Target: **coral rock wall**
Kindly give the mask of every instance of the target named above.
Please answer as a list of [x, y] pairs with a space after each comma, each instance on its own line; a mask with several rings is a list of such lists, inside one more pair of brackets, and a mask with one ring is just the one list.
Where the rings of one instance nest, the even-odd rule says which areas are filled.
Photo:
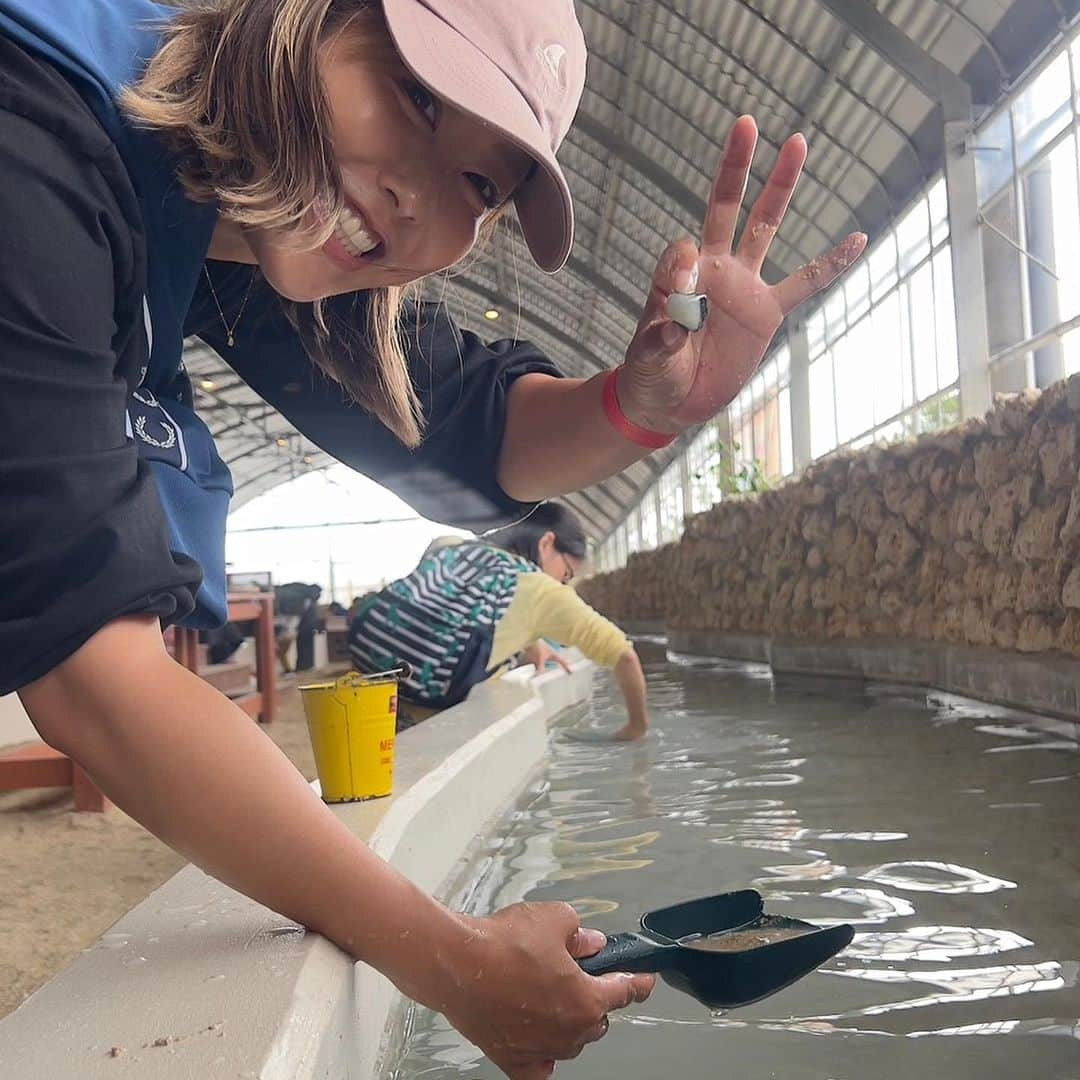
[[1079, 376], [1046, 391], [1003, 400], [987, 417], [901, 445], [837, 454], [814, 464], [801, 479], [758, 496], [731, 499], [687, 520], [683, 540], [658, 550], [632, 556], [626, 568], [582, 583], [582, 596], [609, 616], [621, 621], [664, 620], [670, 628], [720, 630], [790, 639], [906, 638], [1080, 656], [1080, 380]]

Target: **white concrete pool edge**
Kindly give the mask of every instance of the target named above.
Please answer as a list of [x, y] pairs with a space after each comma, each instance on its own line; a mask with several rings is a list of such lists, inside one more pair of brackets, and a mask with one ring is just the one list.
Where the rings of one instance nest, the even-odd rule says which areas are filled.
[[[236, 1076], [272, 1080], [368, 1080], [376, 1076], [387, 1030], [402, 1000], [389, 982], [317, 935], [300, 933], [297, 926], [189, 866], [122, 918], [93, 946], [0, 1023], [0, 1073], [23, 1080], [96, 1080], [100, 1077], [169, 1080], [192, 1077]], [[335, 807], [335, 812], [385, 858], [422, 887], [440, 896], [455, 880], [479, 837], [526, 783], [546, 754], [548, 723], [563, 710], [588, 698], [593, 668], [582, 661], [569, 677], [558, 671], [530, 679], [527, 669], [477, 689], [466, 703], [399, 736], [394, 798]]]

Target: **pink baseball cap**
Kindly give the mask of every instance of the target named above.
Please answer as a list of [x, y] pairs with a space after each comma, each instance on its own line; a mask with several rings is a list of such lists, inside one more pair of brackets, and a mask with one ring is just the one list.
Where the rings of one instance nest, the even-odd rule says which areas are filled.
[[564, 266], [573, 244], [574, 220], [571, 192], [555, 156], [574, 118], [584, 90], [587, 46], [571, 0], [383, 0], [384, 13], [394, 42], [408, 68], [432, 92], [498, 132], [533, 158], [537, 166], [514, 196], [516, 210], [529, 248], [539, 267], [552, 274]]

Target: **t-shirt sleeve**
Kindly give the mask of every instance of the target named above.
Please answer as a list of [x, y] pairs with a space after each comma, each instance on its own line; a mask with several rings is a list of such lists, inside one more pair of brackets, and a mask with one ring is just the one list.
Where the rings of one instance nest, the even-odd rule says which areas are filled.
[[512, 606], [529, 612], [530, 640], [546, 638], [565, 646], [575, 646], [589, 659], [604, 667], [613, 668], [623, 654], [633, 647], [620, 628], [590, 607], [571, 587], [561, 584], [542, 572], [521, 574]]
[[[443, 523], [479, 532], [499, 527], [528, 514], [534, 506], [514, 500], [501, 489], [495, 474], [506, 422], [508, 392], [516, 379], [527, 373], [561, 374], [537, 347], [526, 342], [501, 341], [486, 345], [477, 335], [460, 330], [443, 305], [428, 303], [410, 306], [404, 328], [411, 372], [426, 421], [424, 441], [416, 451], [409, 451], [377, 420], [346, 399], [341, 388], [318, 372], [269, 287], [262, 286], [251, 296], [252, 321], [238, 332], [235, 347], [229, 348], [220, 325], [209, 324], [198, 335], [219, 353], [256, 393], [285, 416], [305, 436], [333, 457], [391, 489], [422, 515]], [[215, 284], [222, 274], [216, 265], [213, 271]], [[355, 297], [339, 301], [356, 305]]]
[[168, 531], [151, 475], [125, 434], [125, 412], [135, 370], [146, 353], [132, 347], [133, 335], [142, 333], [139, 227], [103, 170], [105, 164], [15, 110], [0, 96], [0, 515], [0, 694], [11, 692], [46, 674], [115, 617], [138, 612], [177, 617], [191, 610], [202, 573], [193, 561], [171, 554]]

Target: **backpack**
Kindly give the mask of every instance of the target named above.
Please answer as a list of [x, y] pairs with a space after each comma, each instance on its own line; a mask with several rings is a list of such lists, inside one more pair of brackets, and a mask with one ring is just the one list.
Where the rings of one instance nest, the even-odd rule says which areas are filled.
[[429, 551], [413, 573], [395, 582], [369, 600], [351, 624], [348, 636], [349, 652], [356, 669], [367, 674], [407, 666], [412, 670], [401, 682], [402, 698], [427, 707], [444, 708], [460, 703], [473, 687], [493, 674], [489, 669], [494, 630], [513, 599], [519, 574], [537, 569], [530, 561], [479, 541]]

